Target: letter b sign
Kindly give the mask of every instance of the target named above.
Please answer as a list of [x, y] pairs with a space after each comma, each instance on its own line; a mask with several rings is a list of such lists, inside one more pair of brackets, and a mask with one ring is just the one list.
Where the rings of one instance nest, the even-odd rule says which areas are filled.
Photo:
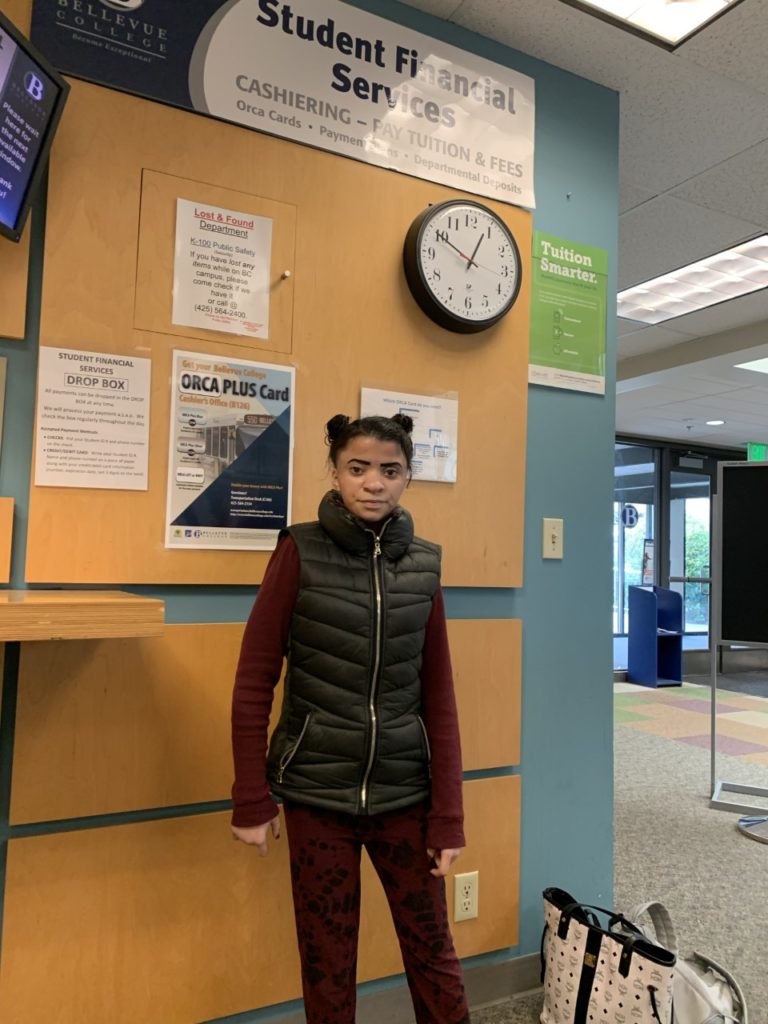
[[44, 92], [43, 82], [32, 72], [27, 72], [24, 78], [25, 89], [32, 98], [38, 101], [42, 100]]
[[628, 504], [623, 507], [621, 514], [621, 521], [626, 528], [632, 528], [636, 527], [639, 521], [639, 513], [637, 508], [634, 505]]

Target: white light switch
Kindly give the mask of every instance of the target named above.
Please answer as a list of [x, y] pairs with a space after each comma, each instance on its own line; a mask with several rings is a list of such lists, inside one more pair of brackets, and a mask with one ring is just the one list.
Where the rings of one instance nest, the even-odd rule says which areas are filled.
[[543, 518], [542, 545], [542, 556], [546, 559], [563, 559], [563, 520], [558, 518]]

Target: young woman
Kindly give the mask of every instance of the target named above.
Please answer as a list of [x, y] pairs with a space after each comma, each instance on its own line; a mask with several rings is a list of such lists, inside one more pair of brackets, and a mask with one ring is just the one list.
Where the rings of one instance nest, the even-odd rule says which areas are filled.
[[[440, 548], [415, 536], [411, 516], [398, 502], [410, 479], [413, 449], [409, 416], [349, 418], [337, 415], [326, 425], [333, 488], [321, 501], [318, 521], [292, 526], [281, 534], [245, 631], [233, 696], [234, 803], [233, 836], [267, 854], [269, 831], [277, 839], [281, 825], [275, 799], [282, 801], [288, 839], [307, 1024], [354, 1024], [360, 889], [360, 854], [364, 846], [387, 893], [418, 1024], [463, 1024], [469, 1020], [462, 976], [448, 925], [444, 877], [464, 845], [459, 734], [440, 580]], [[267, 722], [284, 657], [288, 661], [282, 712], [267, 752]]]

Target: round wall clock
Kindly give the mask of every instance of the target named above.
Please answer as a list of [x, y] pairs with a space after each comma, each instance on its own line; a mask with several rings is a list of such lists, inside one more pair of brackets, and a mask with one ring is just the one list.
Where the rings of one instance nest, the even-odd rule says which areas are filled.
[[521, 281], [521, 262], [518, 247], [508, 227], [493, 210], [477, 202], [466, 200], [451, 200], [430, 206], [419, 214], [409, 228], [405, 238], [403, 256], [405, 275], [412, 294], [423, 311], [440, 326], [461, 333], [479, 332], [498, 322], [512, 307], [518, 295]]

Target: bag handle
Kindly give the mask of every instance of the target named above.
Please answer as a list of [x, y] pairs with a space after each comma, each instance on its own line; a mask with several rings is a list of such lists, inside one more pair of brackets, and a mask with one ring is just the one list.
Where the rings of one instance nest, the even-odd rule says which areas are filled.
[[560, 922], [558, 934], [561, 939], [566, 937], [568, 926], [568, 921], [572, 918], [579, 920], [576, 912], [581, 911], [584, 919], [582, 923], [598, 928], [602, 927], [594, 911], [604, 914], [608, 920], [608, 930], [616, 933], [616, 926], [621, 924], [630, 932], [635, 933], [635, 938], [647, 938], [641, 928], [625, 915], [594, 905], [583, 904], [577, 901], [573, 901], [565, 906], [560, 912]]
[[721, 976], [726, 982], [739, 1003], [740, 1017], [729, 1017], [723, 1019], [736, 1024], [748, 1024], [748, 1013], [746, 1001], [742, 990], [736, 978], [721, 965], [704, 955], [694, 951], [690, 958]]
[[649, 901], [634, 908], [623, 916], [637, 927], [640, 918], [646, 913], [650, 919], [654, 930], [657, 943], [676, 955], [678, 954], [678, 940], [671, 916], [665, 905], [658, 901]]

